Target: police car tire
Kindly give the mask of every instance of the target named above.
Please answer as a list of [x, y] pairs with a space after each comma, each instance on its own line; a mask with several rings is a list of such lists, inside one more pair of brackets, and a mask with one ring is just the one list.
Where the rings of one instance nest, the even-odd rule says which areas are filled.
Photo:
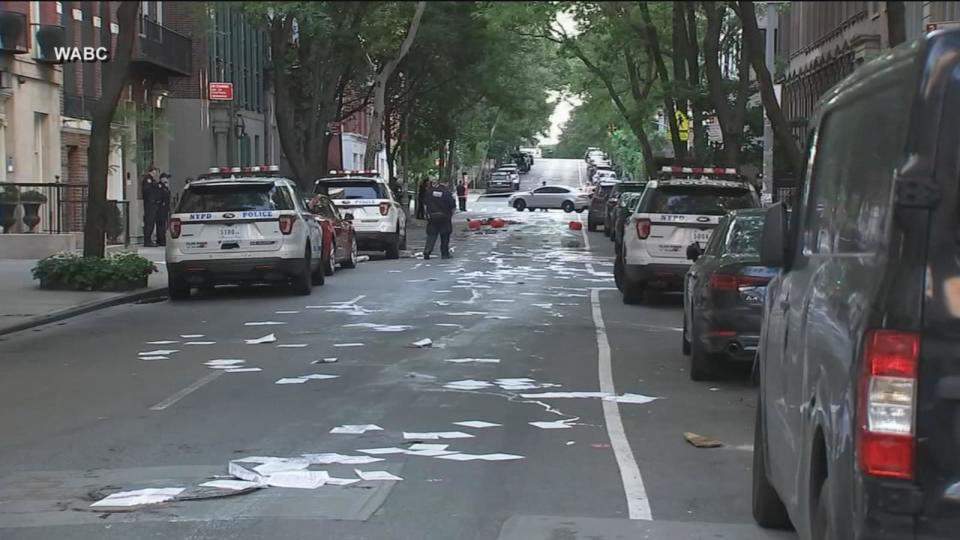
[[168, 295], [170, 299], [174, 301], [185, 300], [189, 298], [191, 290], [189, 284], [178, 275], [172, 272], [168, 273]]
[[319, 274], [319, 284], [323, 283], [322, 269], [315, 273], [311, 269], [311, 260], [309, 246], [308, 247], [303, 262], [303, 268], [300, 274], [294, 277], [292, 281], [292, 286], [295, 293], [303, 296], [312, 294], [312, 287]]
[[632, 280], [626, 274], [622, 278], [622, 300], [625, 305], [637, 305], [642, 303], [645, 289], [645, 284]]
[[393, 235], [393, 236], [386, 248], [385, 253], [385, 259], [399, 259], [400, 241], [400, 233], [398, 232]]
[[357, 263], [356, 259], [357, 257], [357, 247], [356, 238], [353, 238], [352, 243], [351, 251], [347, 259], [340, 264], [342, 268], [352, 269], [356, 267]]

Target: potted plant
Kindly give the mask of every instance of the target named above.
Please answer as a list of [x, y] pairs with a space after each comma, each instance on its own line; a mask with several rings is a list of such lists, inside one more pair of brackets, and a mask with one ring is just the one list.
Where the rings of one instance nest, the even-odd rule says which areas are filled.
[[32, 233], [41, 220], [39, 213], [39, 206], [47, 202], [47, 197], [42, 193], [32, 189], [21, 194], [20, 198], [24, 211], [24, 215], [22, 219], [23, 223], [29, 228], [29, 232]]
[[0, 192], [0, 224], [3, 228], [3, 233], [8, 233], [10, 228], [16, 223], [16, 209], [20, 199], [18, 189], [12, 185], [6, 185]]

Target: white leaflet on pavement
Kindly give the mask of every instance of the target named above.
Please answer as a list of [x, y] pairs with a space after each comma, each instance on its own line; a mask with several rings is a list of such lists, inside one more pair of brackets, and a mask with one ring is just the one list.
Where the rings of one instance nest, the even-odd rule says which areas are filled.
[[445, 450], [450, 446], [446, 444], [418, 443], [410, 446], [409, 450], [415, 451], [428, 450]]
[[335, 357], [327, 357], [329, 358], [325, 358], [318, 360], [312, 361], [311, 364], [331, 363], [335, 363], [338, 359]]
[[432, 292], [437, 293], [450, 293], [453, 291], [449, 290], [435, 290]]
[[460, 422], [455, 422], [452, 424], [457, 425], [473, 428], [501, 427], [501, 424], [499, 424], [483, 421], [462, 421]]
[[323, 453], [319, 454], [302, 454], [303, 458], [312, 464], [364, 464], [376, 462], [385, 460], [382, 458], [377, 458], [369, 456], [353, 456], [336, 453]]
[[359, 476], [361, 480], [370, 481], [396, 481], [403, 480], [402, 478], [394, 475], [386, 471], [362, 471], [355, 469], [355, 473]]
[[513, 384], [524, 384], [535, 383], [536, 381], [535, 379], [527, 378], [500, 378], [494, 380], [495, 383], [500, 384], [504, 384], [508, 385]]
[[468, 311], [464, 312], [448, 312], [444, 315], [451, 316], [462, 316], [483, 315], [487, 315], [489, 312], [481, 312]]
[[256, 322], [246, 322], [244, 326], [264, 326], [283, 325], [287, 322], [270, 321], [260, 321]]
[[360, 452], [375, 455], [400, 454], [404, 453], [408, 450], [402, 448], [392, 447], [387, 447], [383, 448], [360, 449], [356, 451]]
[[494, 454], [478, 455], [477, 458], [486, 461], [501, 461], [521, 459], [525, 459], [525, 457], [517, 455], [502, 453], [492, 453]]
[[368, 255], [361, 255], [356, 257], [356, 261], [357, 263], [361, 263], [369, 261], [370, 256]]
[[498, 385], [501, 389], [511, 391], [517, 391], [535, 389], [539, 388], [539, 386], [535, 384], [523, 383], [517, 384], [502, 384]]
[[606, 396], [601, 399], [608, 401], [612, 401], [620, 403], [643, 404], [651, 402], [661, 398], [635, 394], [625, 393], [620, 396]]
[[244, 467], [238, 463], [231, 461], [228, 466], [228, 474], [233, 477], [242, 480], [259, 483], [263, 481], [262, 476]]
[[521, 398], [540, 399], [565, 398], [602, 398], [613, 395], [605, 392], [544, 392], [542, 393], [521, 394]]
[[253, 469], [256, 473], [266, 476], [285, 471], [293, 471], [306, 469], [310, 466], [310, 462], [305, 459], [281, 459], [283, 460], [273, 461], [259, 465]]
[[236, 491], [258, 487], [262, 487], [262, 484], [255, 482], [236, 480], [213, 480], [199, 485], [199, 487], [205, 487], [231, 490]]
[[324, 485], [346, 486], [360, 482], [360, 479], [337, 478], [333, 477], [328, 477]]
[[275, 314], [298, 314], [302, 312], [298, 310], [282, 310], [280, 311], [275, 311]]
[[338, 378], [341, 377], [337, 375], [315, 374], [312, 374], [299, 377], [304, 379], [311, 380], [322, 380]]
[[274, 462], [279, 461], [283, 461], [288, 458], [273, 457], [265, 456], [249, 456], [244, 458], [231, 460], [235, 462], [252, 463], [256, 463], [260, 464]]
[[478, 455], [466, 454], [460, 453], [452, 454], [436, 456], [439, 459], [444, 459], [458, 461], [470, 461], [480, 459], [482, 458]]
[[179, 352], [179, 350], [154, 350], [152, 351], [147, 351], [138, 353], [139, 356], [167, 356]]
[[154, 504], [160, 503], [171, 500], [183, 492], [185, 488], [151, 488], [145, 489], [114, 493], [90, 505], [92, 507], [124, 507]]
[[161, 340], [159, 341], [151, 341], [146, 343], [146, 344], [153, 345], [167, 345], [179, 343], [179, 341], [175, 340]]
[[542, 429], [568, 429], [572, 427], [563, 420], [548, 422], [530, 422], [529, 424]]
[[425, 338], [414, 342], [409, 346], [416, 348], [427, 348], [432, 347], [433, 343], [431, 339]]
[[452, 323], [435, 323], [436, 326], [447, 327], [463, 327], [463, 325]]
[[549, 303], [533, 303], [535, 304], [530, 304], [536, 307], [540, 307], [546, 309], [547, 309], [551, 308], [553, 304]]
[[252, 345], [259, 344], [273, 343], [277, 341], [275, 334], [270, 334], [260, 338], [252, 339], [246, 339], [244, 343]]
[[206, 362], [205, 361], [205, 365], [212, 367], [217, 366], [222, 366], [233, 367], [245, 363], [245, 360], [239, 359], [217, 359]]
[[184, 343], [185, 346], [198, 345], [212, 345], [217, 343], [214, 341], [189, 341]]
[[498, 363], [501, 361], [498, 359], [482, 358], [459, 358], [457, 359], [449, 359], [445, 360], [446, 362], [459, 363]]
[[332, 434], [362, 434], [368, 431], [381, 431], [384, 429], [374, 424], [368, 424], [364, 425], [344, 425], [333, 428], [330, 432]]
[[305, 383], [308, 379], [296, 377], [294, 378], [281, 378], [274, 383], [280, 385], [289, 384], [301, 384]]
[[362, 343], [337, 343], [333, 345], [335, 346], [333, 347], [360, 347], [365, 345]]
[[408, 451], [404, 454], [410, 455], [428, 457], [435, 457], [444, 455], [454, 454], [458, 452], [446, 450], [420, 450], [416, 451]]
[[179, 336], [182, 338], [185, 339], [196, 339], [205, 337], [205, 335], [201, 334], [184, 334]]
[[487, 319], [500, 320], [506, 320], [511, 319], [513, 318], [509, 316], [493, 315], [488, 315], [483, 318]]
[[514, 303], [516, 299], [492, 299], [491, 302], [500, 303]]
[[352, 324], [347, 324], [342, 326], [346, 328], [352, 327], [369, 328], [379, 332], [399, 332], [411, 329], [414, 327], [407, 325], [386, 325], [370, 323], [354, 323]]
[[254, 367], [252, 368], [226, 368], [224, 372], [231, 373], [241, 373], [258, 372], [262, 372], [262, 368]]
[[170, 358], [166, 356], [140, 356], [139, 359], [142, 360], [148, 361], [163, 360], [167, 360]]
[[469, 438], [473, 438], [474, 435], [456, 431], [458, 432], [404, 432], [403, 435], [405, 440], [427, 440], [448, 439]]
[[308, 344], [281, 344], [276, 346], [279, 348], [304, 348], [308, 346]]
[[307, 489], [315, 489], [324, 485], [329, 477], [328, 473], [324, 471], [295, 470], [297, 471], [284, 471], [273, 474], [265, 479], [266, 485], [277, 487]]

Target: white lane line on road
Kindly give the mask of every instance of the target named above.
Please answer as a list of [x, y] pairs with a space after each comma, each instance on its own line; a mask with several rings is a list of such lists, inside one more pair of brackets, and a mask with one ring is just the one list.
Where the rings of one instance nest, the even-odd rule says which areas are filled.
[[177, 402], [223, 374], [223, 370], [216, 370], [206, 375], [190, 385], [150, 408], [150, 410], [159, 411], [165, 410]]
[[[618, 403], [613, 401], [602, 401], [604, 419], [609, 438], [619, 468], [627, 502], [629, 519], [638, 520], [652, 520], [651, 509], [641, 474], [624, 429]], [[601, 289], [591, 288], [592, 313], [596, 331], [598, 350], [598, 374], [600, 391], [616, 395], [611, 363], [611, 352], [602, 316], [599, 293]]]
[[348, 305], [352, 305], [366, 297], [366, 295], [360, 295], [355, 298], [344, 303], [344, 304]]

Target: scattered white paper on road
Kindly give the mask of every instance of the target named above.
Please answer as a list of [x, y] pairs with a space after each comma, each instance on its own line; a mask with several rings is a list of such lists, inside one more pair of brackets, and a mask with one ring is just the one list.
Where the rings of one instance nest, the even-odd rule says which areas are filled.
[[238, 463], [231, 461], [228, 466], [228, 474], [238, 479], [253, 482], [261, 483], [263, 480], [262, 476], [244, 467]]
[[184, 334], [179, 336], [182, 338], [185, 339], [196, 339], [205, 337], [205, 335], [201, 334]]
[[446, 444], [420, 443], [410, 445], [409, 450], [415, 451], [430, 450], [445, 450], [450, 446]]
[[494, 383], [499, 384], [511, 385], [512, 384], [524, 384], [535, 383], [536, 381], [535, 379], [527, 378], [501, 378], [499, 379], [495, 379]]
[[492, 299], [491, 302], [500, 303], [514, 303], [516, 299]]
[[241, 364], [245, 363], [245, 360], [239, 359], [217, 359], [206, 362], [205, 361], [205, 365], [212, 367], [224, 367], [228, 368], [233, 367], [237, 367]]
[[414, 327], [407, 325], [386, 325], [370, 323], [354, 323], [352, 324], [347, 324], [342, 326], [346, 328], [354, 327], [365, 328], [369, 328], [379, 332], [399, 332], [408, 330]]
[[274, 474], [280, 472], [301, 470], [306, 469], [310, 466], [310, 462], [304, 459], [282, 459], [275, 461], [268, 462], [255, 467], [253, 470], [258, 473], [265, 476]]
[[572, 427], [563, 420], [548, 422], [529, 422], [529, 424], [542, 429], [568, 429]]
[[244, 326], [266, 326], [283, 325], [287, 322], [270, 321], [260, 321], [256, 322], [246, 322]]
[[360, 449], [356, 451], [360, 452], [375, 455], [400, 454], [404, 453], [408, 450], [402, 448], [392, 447], [386, 447], [384, 448], [380, 448]]
[[503, 320], [508, 320], [513, 318], [509, 316], [495, 315], [488, 315], [484, 317], [484, 319]]
[[405, 452], [405, 454], [414, 456], [433, 457], [457, 453], [458, 452], [447, 450], [412, 450]]
[[359, 476], [361, 480], [370, 481], [398, 481], [403, 479], [386, 471], [362, 471], [355, 469], [355, 473]]
[[481, 312], [468, 311], [464, 312], [449, 312], [444, 315], [451, 316], [464, 316], [483, 315], [487, 315], [489, 312]]
[[358, 479], [354, 479], [342, 478], [330, 477], [326, 479], [325, 485], [345, 486], [355, 484], [361, 481]]
[[185, 346], [198, 345], [212, 345], [217, 343], [214, 341], [189, 341], [184, 343]]
[[341, 377], [337, 375], [317, 374], [312, 374], [299, 377], [304, 379], [311, 380], [322, 380], [338, 378]]
[[654, 397], [636, 394], [626, 393], [620, 396], [606, 396], [602, 398], [605, 401], [612, 401], [620, 403], [643, 404], [651, 402], [661, 398], [657, 397]]
[[246, 344], [252, 344], [250, 345], [273, 343], [277, 341], [275, 334], [270, 334], [259, 338], [253, 339], [249, 339], [245, 340]]
[[567, 398], [603, 398], [613, 395], [606, 392], [542, 392], [544, 393], [521, 394], [521, 398], [540, 399]]
[[435, 457], [439, 459], [444, 459], [458, 461], [470, 461], [480, 459], [482, 458], [478, 455], [466, 454], [461, 453], [452, 454], [436, 456]]
[[151, 351], [147, 351], [138, 353], [139, 356], [168, 356], [175, 353], [179, 352], [179, 350], [155, 350]]
[[362, 434], [368, 431], [381, 431], [384, 429], [374, 424], [368, 424], [364, 425], [344, 425], [333, 428], [330, 432], [332, 434]]
[[265, 479], [265, 484], [276, 487], [307, 489], [315, 489], [324, 485], [329, 478], [328, 472], [323, 471], [296, 470], [298, 471], [285, 471], [276, 473], [271, 475]]
[[308, 346], [308, 344], [281, 344], [276, 346], [279, 348], [304, 348]]
[[114, 493], [90, 505], [92, 507], [126, 507], [161, 503], [172, 500], [186, 489], [184, 488], [149, 488], [145, 489]]
[[428, 348], [432, 347], [433, 343], [431, 339], [426, 338], [414, 342], [409, 346], [416, 348]]
[[377, 458], [365, 455], [363, 456], [353, 456], [336, 453], [322, 453], [320, 454], [302, 454], [302, 457], [312, 464], [319, 464], [323, 465], [330, 464], [365, 464], [382, 461], [385, 459]]
[[450, 382], [444, 385], [444, 388], [459, 390], [475, 390], [494, 386], [490, 383], [485, 381], [471, 380], [462, 380], [460, 381], [456, 381]]
[[298, 314], [302, 312], [298, 310], [282, 310], [280, 311], [275, 311], [275, 314]]
[[139, 359], [141, 360], [148, 361], [163, 360], [167, 360], [170, 358], [166, 356], [140, 356]]
[[337, 343], [332, 346], [337, 347], [360, 347], [365, 345], [362, 343]]
[[501, 424], [499, 424], [483, 421], [463, 421], [461, 422], [455, 422], [452, 424], [457, 425], [473, 428], [501, 427]]
[[540, 307], [546, 309], [552, 308], [553, 304], [551, 303], [535, 303], [530, 305], [533, 305], [531, 306]]
[[479, 455], [475, 456], [479, 459], [486, 461], [501, 461], [521, 459], [525, 459], [525, 457], [523, 456], [504, 453], [492, 453], [494, 454]]
[[473, 438], [475, 435], [461, 432], [404, 432], [403, 435], [405, 440], [429, 440], [448, 439], [469, 438]]
[[226, 368], [225, 371], [227, 373], [242, 373], [257, 372], [261, 372], [263, 369], [256, 367], [250, 368]]
[[335, 357], [328, 357], [318, 360], [312, 361], [311, 364], [331, 363], [335, 363], [339, 360]]
[[161, 340], [159, 341], [151, 341], [146, 343], [146, 344], [153, 345], [167, 345], [179, 343], [179, 341], [175, 340]]
[[297, 378], [281, 378], [274, 383], [280, 385], [289, 384], [303, 384], [308, 380], [304, 378], [295, 377]]
[[277, 457], [263, 456], [248, 456], [248, 457], [232, 460], [236, 462], [251, 463], [256, 463], [261, 464], [274, 462], [283, 461], [287, 460], [288, 458]]
[[213, 480], [199, 485], [199, 487], [205, 487], [231, 490], [236, 491], [258, 487], [262, 487], [262, 483], [238, 480]]
[[458, 327], [462, 328], [464, 326], [463, 325], [452, 323], [437, 323], [434, 325], [444, 327]]
[[453, 291], [449, 290], [435, 290], [432, 292], [437, 293], [450, 293]]
[[459, 363], [498, 363], [501, 361], [498, 359], [484, 358], [459, 358], [457, 359], [449, 359], [445, 360], [446, 362]]

